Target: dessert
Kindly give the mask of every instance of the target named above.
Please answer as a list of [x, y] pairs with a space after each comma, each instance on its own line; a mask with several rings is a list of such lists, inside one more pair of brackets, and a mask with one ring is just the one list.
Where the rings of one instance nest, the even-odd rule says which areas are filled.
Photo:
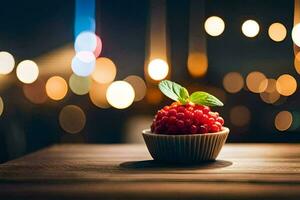
[[151, 128], [143, 131], [143, 136], [150, 153], [155, 160], [174, 162], [199, 162], [217, 159], [216, 158], [225, 142], [229, 132], [228, 128], [224, 127], [224, 119], [220, 116], [218, 112], [213, 112], [210, 107], [217, 106], [223, 106], [222, 102], [211, 94], [201, 91], [195, 92], [189, 95], [187, 89], [176, 83], [166, 80], [159, 82], [159, 89], [168, 97], [175, 101], [170, 105], [165, 107], [158, 111], [154, 118]]

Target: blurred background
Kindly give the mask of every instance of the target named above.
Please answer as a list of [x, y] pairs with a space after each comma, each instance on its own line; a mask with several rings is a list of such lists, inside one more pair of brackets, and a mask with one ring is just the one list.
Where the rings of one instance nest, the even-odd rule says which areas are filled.
[[191, 91], [203, 90], [212, 93], [224, 102], [225, 106], [221, 108], [212, 108], [223, 116], [225, 123], [231, 130], [228, 142], [299, 142], [300, 136], [300, 98], [298, 86], [300, 67], [300, 4], [300, 0], [225, 0], [81, 0], [13, 1], [1, 1], [0, 12], [0, 127], [0, 163], [56, 143], [142, 143], [141, 130], [149, 127], [157, 110], [172, 102], [157, 90], [157, 84], [160, 80], [169, 79], [184, 85]]

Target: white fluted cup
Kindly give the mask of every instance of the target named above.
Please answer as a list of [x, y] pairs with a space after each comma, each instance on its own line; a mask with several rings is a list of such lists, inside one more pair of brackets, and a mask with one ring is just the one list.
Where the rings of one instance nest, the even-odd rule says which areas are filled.
[[213, 133], [197, 134], [184, 134], [178, 135], [156, 134], [151, 132], [150, 129], [143, 130], [142, 134], [150, 154], [153, 158], [155, 160], [163, 162], [188, 163], [196, 163], [208, 161], [212, 161], [216, 159], [224, 144], [227, 138], [229, 133], [229, 129], [225, 127], [221, 131]]

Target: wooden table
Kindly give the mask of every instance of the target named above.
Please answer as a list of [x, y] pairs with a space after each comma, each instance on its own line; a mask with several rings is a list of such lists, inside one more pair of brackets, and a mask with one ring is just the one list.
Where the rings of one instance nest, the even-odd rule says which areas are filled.
[[176, 166], [160, 164], [153, 162], [144, 145], [57, 145], [0, 165], [0, 199], [61, 199], [172, 199], [252, 199], [300, 199], [300, 144], [226, 144], [216, 162], [195, 166]]

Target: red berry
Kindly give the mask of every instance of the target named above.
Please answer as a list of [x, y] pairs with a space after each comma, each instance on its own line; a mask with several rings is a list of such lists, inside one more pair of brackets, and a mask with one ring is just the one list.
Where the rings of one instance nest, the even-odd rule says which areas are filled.
[[224, 119], [222, 117], [218, 117], [216, 121], [218, 121], [223, 127], [224, 123]]
[[177, 108], [177, 112], [182, 113], [186, 112], [185, 111], [185, 107], [183, 106], [178, 106]]
[[204, 106], [203, 111], [203, 113], [208, 114], [210, 110], [210, 108], [206, 106]]
[[167, 111], [171, 108], [169, 106], [165, 106], [163, 109], [166, 111]]
[[176, 117], [174, 116], [172, 116], [168, 118], [168, 123], [171, 124], [175, 124], [176, 122]]
[[222, 124], [221, 123], [217, 121], [216, 123], [215, 121], [215, 126], [216, 124], [219, 128], [220, 131], [222, 128]]
[[192, 125], [192, 120], [190, 119], [186, 119], [185, 121], [185, 125], [189, 127], [190, 126]]
[[168, 116], [176, 116], [177, 112], [175, 109], [170, 109], [168, 113]]
[[176, 107], [180, 105], [180, 103], [178, 102], [173, 102], [171, 105], [171, 107]]
[[201, 133], [207, 133], [208, 132], [208, 128], [207, 125], [202, 125], [199, 127], [199, 131], [198, 129], [199, 133], [203, 134]]
[[196, 132], [197, 134], [197, 127], [198, 126], [192, 125], [190, 129], [191, 133], [195, 134]]
[[203, 123], [201, 124], [207, 124], [210, 122], [208, 121], [209, 119], [207, 114], [203, 114], [201, 120], [199, 120]]
[[219, 116], [219, 113], [210, 111], [210, 107], [201, 105], [196, 105], [192, 103], [188, 103], [187, 105], [182, 105], [181, 103], [175, 102], [169, 106], [165, 106], [163, 109], [159, 110], [155, 116], [151, 126], [151, 131], [158, 134], [197, 134], [195, 133], [201, 134], [211, 132], [217, 132], [222, 130], [222, 126], [224, 122], [223, 118]]
[[176, 124], [178, 128], [182, 129], [183, 127], [184, 129], [184, 125], [185, 125], [183, 120], [177, 120]]
[[184, 114], [185, 114], [185, 118], [188, 119], [192, 119], [193, 117], [193, 113], [190, 111], [186, 110]]
[[211, 132], [218, 132], [219, 131], [219, 127], [215, 124], [213, 124], [210, 128]]
[[197, 119], [201, 119], [201, 118], [203, 114], [202, 110], [196, 110], [195, 109], [194, 114]]
[[211, 116], [208, 120], [208, 123], [211, 125], [215, 123], [215, 119], [212, 117]]
[[204, 108], [204, 106], [202, 105], [196, 105], [196, 107], [195, 105], [196, 109], [203, 110]]
[[162, 118], [162, 117], [166, 115], [166, 112], [164, 110], [160, 110], [157, 114], [157, 118], [158, 120]]
[[161, 120], [160, 122], [164, 124], [166, 124], [168, 121], [168, 117], [164, 116]]
[[187, 108], [187, 110], [192, 112], [193, 110], [194, 112], [194, 108], [190, 106], [190, 107]]
[[215, 119], [218, 117], [216, 113], [215, 112], [211, 112], [211, 110], [208, 114], [209, 116], [214, 118]]
[[184, 119], [185, 116], [184, 113], [177, 113], [176, 116], [177, 119]]

